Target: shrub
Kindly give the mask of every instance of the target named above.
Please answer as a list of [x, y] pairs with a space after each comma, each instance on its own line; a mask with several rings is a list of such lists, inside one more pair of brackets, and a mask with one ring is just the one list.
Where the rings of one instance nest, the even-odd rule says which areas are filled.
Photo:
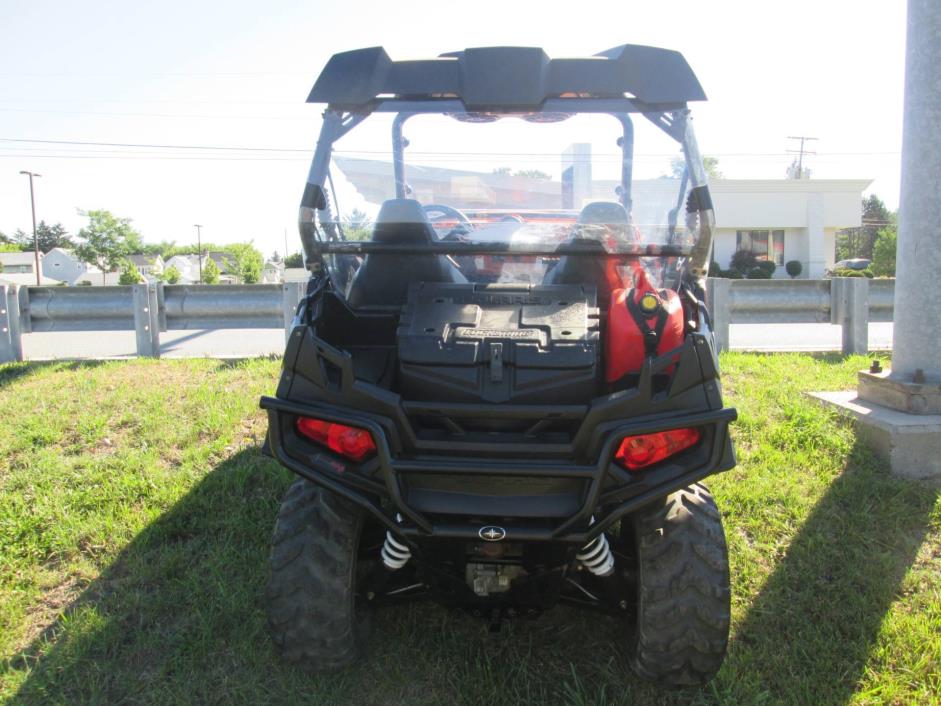
[[181, 275], [180, 271], [174, 266], [171, 266], [165, 270], [163, 274], [163, 278], [166, 283], [171, 285], [176, 284], [180, 281]]
[[729, 279], [743, 279], [744, 277], [742, 273], [737, 269], [731, 268], [724, 271], [722, 276]]
[[767, 268], [756, 266], [747, 272], [747, 279], [771, 279], [772, 275]]
[[758, 260], [756, 256], [748, 251], [740, 250], [735, 252], [730, 260], [730, 268], [742, 272], [747, 272], [758, 266]]
[[788, 275], [792, 278], [799, 276], [802, 272], [803, 267], [801, 262], [797, 260], [791, 260], [786, 263], [785, 268]]
[[220, 271], [214, 260], [207, 258], [202, 270], [202, 283], [213, 285], [219, 283]]
[[872, 279], [874, 275], [873, 271], [869, 268], [862, 270], [855, 270], [847, 268], [840, 268], [832, 272], [832, 277], [864, 277]]
[[143, 279], [139, 271], [132, 261], [127, 260], [124, 265], [119, 280], [119, 285], [132, 285], [141, 283]]
[[756, 267], [761, 270], [767, 272], [767, 277], [770, 278], [776, 270], [776, 265], [773, 261], [769, 260], [762, 260], [757, 263]]
[[286, 257], [284, 261], [284, 266], [287, 268], [300, 268], [304, 267], [304, 262], [302, 253], [294, 253]]

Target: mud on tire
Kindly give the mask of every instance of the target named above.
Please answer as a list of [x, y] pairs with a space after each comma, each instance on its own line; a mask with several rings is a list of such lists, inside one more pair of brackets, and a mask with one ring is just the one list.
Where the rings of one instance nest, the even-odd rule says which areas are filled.
[[631, 662], [636, 674], [664, 686], [675, 687], [702, 684], [712, 678], [720, 667], [726, 653], [730, 619], [730, 592], [727, 548], [720, 516], [712, 496], [703, 484], [694, 484], [647, 506], [634, 516], [633, 523], [637, 561], [637, 613]]
[[269, 630], [277, 649], [285, 659], [313, 671], [323, 671], [341, 668], [354, 661], [364, 640], [367, 628], [365, 611], [357, 606], [355, 587], [357, 555], [363, 520], [361, 511], [348, 501], [299, 477], [290, 487], [283, 498], [273, 534], [270, 558], [270, 576], [266, 593]]

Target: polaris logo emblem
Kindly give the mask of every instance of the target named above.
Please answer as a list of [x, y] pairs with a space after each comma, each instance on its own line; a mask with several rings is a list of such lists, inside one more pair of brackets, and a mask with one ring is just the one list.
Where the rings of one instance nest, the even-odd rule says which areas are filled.
[[478, 534], [483, 541], [496, 542], [503, 540], [506, 536], [506, 530], [503, 528], [495, 526], [485, 526], [480, 529]]

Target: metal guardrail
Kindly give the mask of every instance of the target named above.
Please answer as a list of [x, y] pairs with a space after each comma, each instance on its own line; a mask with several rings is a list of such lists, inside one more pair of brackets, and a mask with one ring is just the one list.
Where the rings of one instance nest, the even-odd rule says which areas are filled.
[[297, 306], [304, 292], [305, 283], [292, 282], [273, 285], [180, 285], [144, 284], [128, 286], [84, 287], [19, 287], [0, 284], [0, 362], [22, 359], [21, 334], [36, 332], [113, 331], [135, 331], [138, 356], [159, 357], [161, 332], [184, 329], [265, 328], [284, 328], [287, 335], [290, 331]]
[[[21, 337], [23, 333], [50, 331], [100, 331], [133, 330], [136, 334], [138, 356], [159, 357], [161, 332], [181, 329], [282, 328], [289, 334], [297, 305], [304, 291], [304, 283], [286, 283], [278, 285], [141, 285], [101, 287], [32, 287], [0, 286], [0, 362], [22, 359]], [[865, 278], [836, 278], [829, 280], [734, 280], [709, 278], [706, 290], [718, 350], [728, 349], [730, 323], [831, 323], [843, 326], [843, 353], [868, 353], [868, 321], [892, 321], [895, 280], [869, 280]]]
[[868, 325], [870, 321], [892, 321], [895, 279], [875, 280], [859, 277], [855, 278], [834, 278], [827, 280], [736, 280], [709, 278], [707, 282], [707, 305], [712, 315], [717, 349], [725, 350], [729, 349], [729, 325], [748, 323], [830, 323], [842, 326], [842, 350], [844, 354], [868, 353]]

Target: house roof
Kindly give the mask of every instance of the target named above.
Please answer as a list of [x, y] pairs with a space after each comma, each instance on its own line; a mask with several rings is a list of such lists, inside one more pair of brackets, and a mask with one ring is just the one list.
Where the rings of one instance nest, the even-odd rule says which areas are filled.
[[159, 261], [162, 262], [162, 258], [160, 255], [134, 254], [127, 257], [136, 267], [147, 266], [151, 266]]
[[[28, 251], [24, 252], [4, 252], [0, 253], [0, 263], [7, 265], [24, 265], [33, 264], [35, 261], [35, 253], [32, 251]], [[40, 259], [45, 256], [40, 251], [39, 255]]]
[[235, 266], [235, 260], [231, 254], [223, 251], [213, 251], [208, 253], [208, 258], [213, 260], [219, 268], [222, 273], [226, 273], [227, 271]]

